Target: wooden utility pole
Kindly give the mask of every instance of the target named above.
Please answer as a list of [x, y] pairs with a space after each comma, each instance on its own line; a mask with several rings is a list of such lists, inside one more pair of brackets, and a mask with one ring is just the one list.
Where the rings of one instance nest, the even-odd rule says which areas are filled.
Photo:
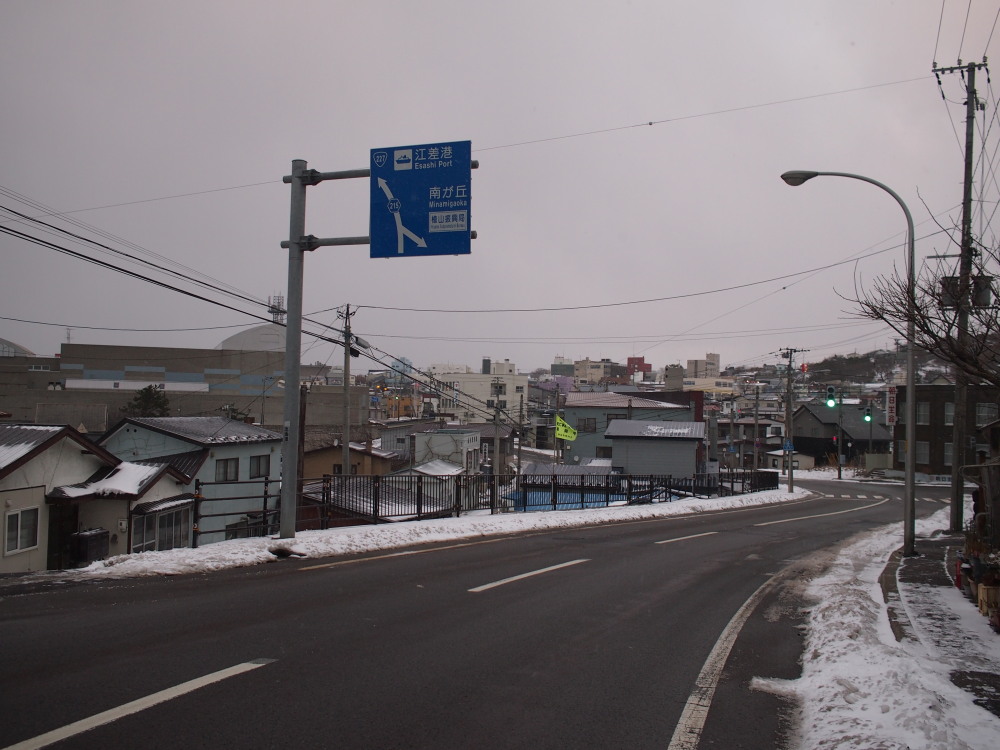
[[786, 390], [784, 443], [783, 445], [785, 457], [787, 463], [788, 477], [787, 490], [790, 492], [794, 490], [794, 447], [792, 423], [793, 415], [793, 368], [794, 354], [807, 351], [789, 348], [780, 353], [788, 359], [786, 375], [787, 379]]
[[[966, 124], [962, 226], [957, 301], [957, 342], [960, 353], [969, 343], [969, 314], [971, 303], [971, 275], [974, 250], [971, 230], [972, 222], [973, 142], [975, 127], [975, 115], [978, 103], [975, 82], [977, 68], [985, 67], [985, 63], [963, 65], [960, 60], [958, 66], [946, 68], [933, 67], [934, 74], [959, 72], [966, 76]], [[963, 531], [964, 499], [964, 485], [962, 468], [966, 461], [969, 419], [968, 408], [968, 376], [956, 366], [955, 377], [954, 414], [952, 440], [951, 504], [950, 521], [951, 532]], [[916, 383], [907, 383], [907, 398], [916, 399]]]

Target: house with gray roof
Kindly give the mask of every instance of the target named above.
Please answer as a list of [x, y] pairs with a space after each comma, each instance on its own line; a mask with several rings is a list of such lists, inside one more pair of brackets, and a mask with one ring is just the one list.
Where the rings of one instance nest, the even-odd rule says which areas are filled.
[[189, 546], [191, 535], [174, 534], [173, 518], [169, 529], [159, 527], [158, 509], [165, 503], [191, 506], [191, 495], [184, 492], [185, 477], [165, 464], [142, 465], [124, 462], [67, 425], [0, 425], [0, 490], [4, 519], [4, 539], [0, 563], [0, 574], [75, 567], [109, 556], [133, 551], [133, 529], [137, 521], [142, 532], [151, 523], [153, 538], [172, 546]]
[[143, 464], [167, 464], [185, 476], [197, 496], [192, 519], [193, 543], [198, 545], [241, 536], [266, 534], [277, 521], [282, 435], [259, 426], [223, 417], [181, 417], [137, 418], [122, 419], [98, 441], [102, 447], [123, 460]]
[[626, 474], [686, 477], [693, 477], [698, 471], [698, 451], [705, 437], [705, 422], [673, 422], [638, 420], [613, 420], [605, 430], [605, 436], [612, 444], [612, 466]]
[[689, 421], [695, 419], [693, 405], [688, 403], [674, 403], [648, 399], [628, 393], [600, 392], [581, 393], [573, 392], [566, 394], [563, 406], [563, 419], [577, 431], [577, 440], [564, 442], [564, 463], [579, 458], [581, 462], [589, 458], [611, 458], [612, 444], [606, 433], [608, 426], [617, 420], [637, 420], [666, 422], [677, 421]]

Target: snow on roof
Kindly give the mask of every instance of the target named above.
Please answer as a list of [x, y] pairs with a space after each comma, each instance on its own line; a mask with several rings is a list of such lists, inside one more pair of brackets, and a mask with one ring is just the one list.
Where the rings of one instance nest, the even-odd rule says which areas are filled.
[[444, 475], [455, 475], [460, 474], [464, 471], [463, 467], [441, 459], [436, 459], [414, 467], [412, 471], [423, 474], [439, 476]]
[[139, 494], [143, 486], [147, 482], [163, 469], [163, 465], [145, 465], [123, 462], [102, 479], [94, 481], [58, 488], [65, 497], [129, 495], [135, 495]]
[[15, 462], [63, 430], [65, 426], [17, 425], [2, 425], [0, 429], [0, 468], [3, 468]]
[[204, 445], [217, 444], [281, 441], [280, 434], [255, 425], [222, 417], [165, 417], [161, 418], [129, 418], [132, 423], [144, 426]]
[[674, 422], [631, 420], [613, 420], [609, 424], [605, 433], [606, 437], [668, 438], [704, 439], [705, 435], [705, 424], [701, 422]]

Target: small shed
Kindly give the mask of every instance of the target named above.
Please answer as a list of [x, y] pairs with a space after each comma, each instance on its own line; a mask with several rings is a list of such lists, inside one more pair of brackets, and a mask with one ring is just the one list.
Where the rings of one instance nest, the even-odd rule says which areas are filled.
[[627, 474], [640, 475], [691, 476], [697, 474], [697, 451], [705, 437], [705, 424], [701, 422], [675, 422], [632, 420], [612, 420], [603, 435], [612, 442], [612, 466]]

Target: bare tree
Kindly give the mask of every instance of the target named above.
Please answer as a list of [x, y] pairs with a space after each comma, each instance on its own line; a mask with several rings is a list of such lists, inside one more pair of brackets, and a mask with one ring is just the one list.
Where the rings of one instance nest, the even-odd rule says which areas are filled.
[[[996, 284], [993, 274], [1000, 264], [997, 250], [977, 245], [973, 252], [971, 280], [964, 295], [960, 293], [958, 271], [953, 275], [942, 275], [924, 265], [917, 275], [915, 286], [914, 322], [916, 346], [966, 374], [970, 382], [1000, 386], [1000, 307], [996, 303]], [[908, 287], [906, 274], [897, 269], [892, 275], [879, 277], [870, 288], [856, 287], [853, 303], [857, 305], [859, 316], [884, 323], [905, 338], [909, 321]], [[959, 329], [960, 307], [963, 297], [968, 316], [967, 334], [960, 344]]]

